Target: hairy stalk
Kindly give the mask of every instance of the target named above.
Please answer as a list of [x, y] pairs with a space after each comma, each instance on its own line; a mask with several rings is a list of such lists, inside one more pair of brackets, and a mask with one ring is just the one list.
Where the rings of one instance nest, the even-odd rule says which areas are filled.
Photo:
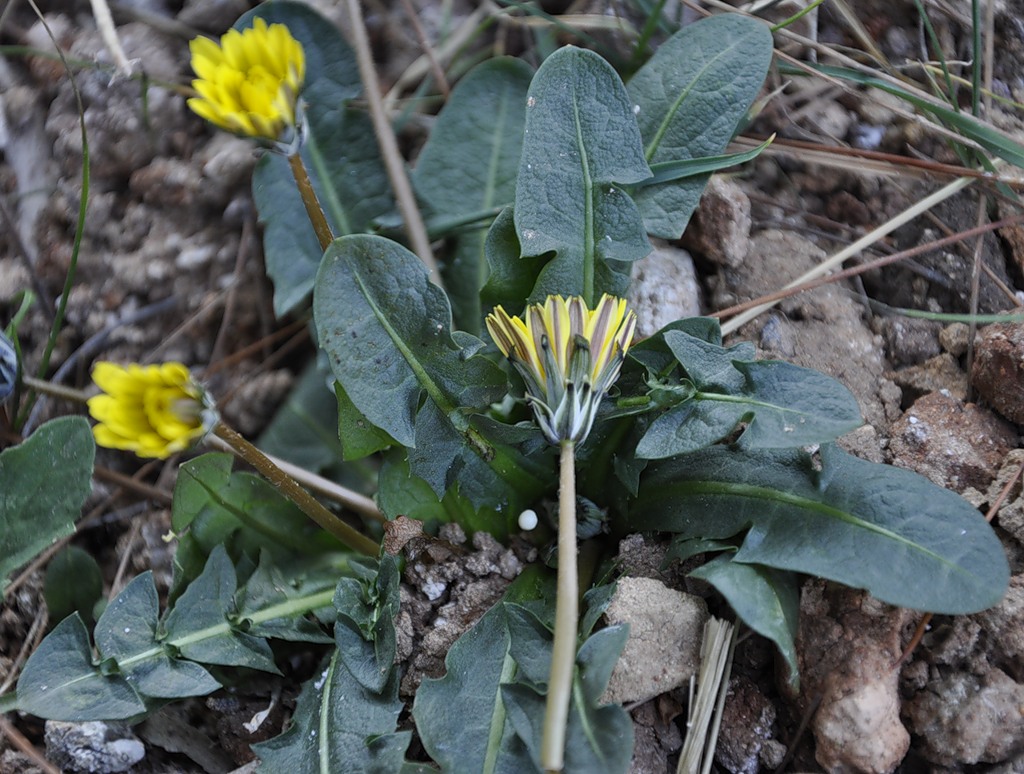
[[549, 773], [563, 770], [567, 721], [575, 669], [579, 606], [577, 566], [574, 441], [563, 441], [560, 450], [560, 473], [557, 590], [555, 630], [541, 750], [541, 767]]
[[234, 430], [222, 423], [218, 423], [213, 431], [216, 436], [227, 443], [239, 456], [251, 465], [271, 483], [277, 490], [294, 503], [316, 523], [348, 547], [371, 557], [376, 557], [379, 552], [378, 544], [335, 516], [257, 448]]
[[326, 250], [335, 237], [327, 221], [317, 196], [313, 188], [304, 163], [299, 152], [288, 154], [288, 160], [305, 208], [322, 250]]

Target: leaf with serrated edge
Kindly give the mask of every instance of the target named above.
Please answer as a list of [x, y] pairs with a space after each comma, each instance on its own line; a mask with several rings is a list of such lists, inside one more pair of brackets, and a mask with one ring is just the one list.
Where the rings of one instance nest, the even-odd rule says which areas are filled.
[[792, 450], [751, 452], [718, 446], [651, 465], [642, 479], [640, 493], [631, 510], [628, 522], [632, 530], [663, 530], [694, 538], [723, 539], [748, 531], [734, 559], [824, 577], [857, 588], [865, 588], [878, 599], [899, 606], [948, 614], [974, 613], [999, 602], [1007, 586], [1009, 573], [1002, 545], [982, 516], [962, 498], [911, 472], [860, 460], [830, 445], [821, 446], [819, 472], [807, 452]]
[[59, 539], [72, 533], [85, 499], [90, 492], [95, 446], [87, 421], [81, 417], [64, 417], [45, 423], [19, 445], [0, 451], [0, 588], [6, 587], [8, 575]]
[[[663, 44], [628, 83], [629, 97], [637, 107], [637, 118], [643, 138], [646, 160], [652, 164], [720, 155], [732, 137], [739, 122], [756, 96], [766, 76], [773, 49], [771, 33], [763, 22], [733, 14], [722, 14], [684, 27]], [[707, 179], [706, 174], [696, 177], [644, 187], [634, 193], [649, 234], [675, 240], [681, 235], [698, 201]]]
[[629, 283], [628, 262], [639, 260], [650, 251], [639, 210], [619, 186], [639, 182], [652, 174], [644, 158], [640, 134], [626, 91], [612, 67], [597, 54], [570, 46], [560, 49], [546, 59], [531, 83], [527, 104], [526, 130], [516, 189], [514, 221], [523, 256], [555, 255], [542, 269], [530, 298], [538, 302], [549, 294], [580, 295], [593, 305], [604, 291], [621, 296]]
[[381, 693], [372, 692], [355, 680], [342, 663], [336, 649], [321, 672], [304, 685], [289, 729], [273, 739], [251, 746], [261, 761], [259, 771], [268, 774], [292, 771], [304, 774], [391, 774], [402, 769], [405, 751], [411, 738], [411, 731], [395, 732], [396, 724], [402, 705], [397, 696], [397, 673], [392, 670], [392, 676]]

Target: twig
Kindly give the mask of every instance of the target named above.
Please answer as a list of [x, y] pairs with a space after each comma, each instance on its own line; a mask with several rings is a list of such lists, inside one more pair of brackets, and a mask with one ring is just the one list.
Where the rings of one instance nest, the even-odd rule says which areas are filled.
[[416, 36], [424, 55], [427, 59], [432, 74], [446, 102], [450, 96], [451, 90], [444, 72], [425, 33], [416, 11], [410, 0], [401, 0], [403, 8]]
[[106, 46], [112, 55], [120, 75], [127, 77], [132, 74], [132, 66], [122, 47], [106, 0], [90, 0], [97, 27]]
[[48, 762], [29, 740], [17, 730], [9, 720], [4, 715], [0, 715], [0, 732], [8, 738], [14, 746], [26, 755], [41, 769], [47, 774], [61, 774], [60, 770]]
[[431, 279], [439, 288], [443, 286], [438, 266], [432, 250], [424, 221], [417, 205], [401, 154], [390, 122], [383, 106], [378, 78], [373, 61], [359, 0], [347, 0], [354, 46], [376, 136], [381, 149], [383, 159], [413, 250], [420, 258], [428, 270]]

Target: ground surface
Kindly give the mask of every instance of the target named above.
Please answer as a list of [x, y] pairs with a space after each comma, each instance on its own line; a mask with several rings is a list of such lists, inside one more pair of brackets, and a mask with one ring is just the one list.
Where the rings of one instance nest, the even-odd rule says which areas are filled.
[[[1024, 241], [1019, 227], [1003, 229], [979, 245], [970, 241], [785, 300], [738, 331], [764, 354], [826, 371], [854, 390], [868, 424], [845, 441], [861, 457], [908, 467], [965, 496], [983, 511], [1000, 504], [995, 523], [1016, 575], [1001, 606], [962, 619], [937, 617], [912, 655], [894, 668], [921, 617], [840, 588], [809, 580], [803, 591], [800, 654], [804, 687], [796, 697], [781, 690], [771, 647], [756, 635], [739, 645], [717, 760], [722, 771], [953, 771], [1024, 771], [1024, 502], [1019, 481], [1000, 497], [1024, 461], [1020, 433], [1024, 333], [1019, 323], [984, 328], [971, 347], [968, 327], [884, 314], [885, 306], [960, 313], [970, 311], [972, 275], [978, 267], [977, 312], [998, 313], [1022, 306]], [[220, 34], [248, 5], [238, 0], [168, 2], [152, 0], [115, 14], [124, 50], [150, 78], [143, 112], [141, 82], [87, 67], [78, 70], [92, 162], [92, 189], [78, 275], [53, 363], [65, 364], [55, 380], [82, 387], [92, 360], [167, 359], [212, 366], [206, 374], [230, 423], [246, 434], [258, 435], [313, 353], [303, 325], [274, 319], [248, 180], [256, 159], [248, 143], [213, 132], [185, 108], [184, 97], [160, 84], [187, 82], [187, 39], [195, 30]], [[714, 181], [683, 243], [693, 258], [673, 256], [668, 270], [649, 262], [637, 287], [643, 325], [723, 308], [774, 290], [952, 179], [926, 169], [887, 165], [814, 163], [808, 153], [781, 143], [737, 175]], [[13, 53], [0, 61], [0, 191], [5, 225], [0, 231], [0, 323], [15, 313], [14, 293], [29, 286], [48, 302], [59, 294], [69, 260], [81, 181], [81, 142], [75, 98], [60, 63]], [[767, 86], [778, 90], [749, 132], [829, 146], [846, 145], [949, 164], [959, 163], [941, 136], [896, 100], [820, 81], [788, 81], [774, 73]], [[229, 771], [249, 759], [248, 743], [275, 734], [289, 713], [296, 686], [252, 685], [245, 692], [180, 703], [135, 730], [148, 754], [134, 771]], [[151, 567], [166, 586], [169, 570], [166, 504], [99, 482], [88, 507], [95, 510], [74, 541], [99, 559], [109, 590]], [[989, 220], [1016, 212], [1011, 202], [971, 191], [958, 194], [856, 258], [855, 263], [977, 225], [979, 207]], [[47, 625], [39, 567], [21, 579], [0, 613], [0, 678], [7, 686]], [[678, 688], [632, 708], [638, 740], [634, 772], [663, 772], [680, 747], [687, 692]], [[912, 3], [848, 3], [866, 35], [894, 62], [920, 58], [921, 31]], [[410, 574], [403, 598], [400, 649], [412, 668], [403, 689], [413, 690], [420, 673], [435, 673], [451, 639], [423, 637], [419, 626], [438, 612], [419, 592], [430, 579]], [[468, 620], [497, 596], [524, 556], [481, 539], [473, 551], [501, 571], [474, 573], [470, 562], [437, 558], [449, 581], [471, 589], [472, 602], [446, 612]], [[1024, 35], [1018, 3], [996, 3], [995, 92], [1024, 101]], [[367, 4], [384, 82], [396, 81], [419, 51], [398, 4]], [[86, 2], [42, 4], [51, 28], [69, 57], [110, 62]], [[706, 591], [660, 569], [660, 548], [634, 538], [621, 549], [628, 570], [707, 596], [713, 613], [727, 613]], [[0, 9], [0, 44], [53, 49], [26, 2]], [[942, 4], [928, 4], [948, 57], [968, 59], [970, 22]], [[818, 18], [818, 40], [859, 48], [863, 42], [848, 20], [824, 11]], [[27, 362], [36, 363], [50, 323], [37, 306], [20, 329]], [[5, 739], [0, 742], [0, 773], [40, 770]], [[10, 719], [30, 743], [44, 751], [43, 724], [24, 716]], [[256, 735], [242, 727], [273, 695], [283, 697]], [[1023, 142], [1012, 108], [997, 109], [992, 121]], [[150, 468], [146, 480], [170, 492], [174, 467]], [[78, 409], [51, 399], [35, 422]], [[436, 11], [428, 2], [419, 12], [428, 38], [436, 28]], [[123, 455], [99, 455], [99, 464], [134, 473]], [[786, 54], [807, 59], [808, 49], [779, 38]], [[504, 43], [519, 47], [521, 35], [514, 27]], [[343, 14], [324, 1], [320, 8], [334, 20]]]

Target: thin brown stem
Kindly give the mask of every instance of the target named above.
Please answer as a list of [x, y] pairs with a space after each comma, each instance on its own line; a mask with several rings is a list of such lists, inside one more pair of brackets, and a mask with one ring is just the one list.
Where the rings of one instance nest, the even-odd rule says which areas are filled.
[[431, 247], [425, 224], [415, 198], [391, 124], [385, 110], [359, 0], [348, 0], [347, 5], [351, 22], [350, 28], [364, 89], [377, 139], [388, 176], [399, 207], [412, 248], [427, 268], [432, 282], [442, 287], [439, 269]]
[[577, 562], [574, 445], [573, 441], [563, 441], [560, 451], [560, 487], [559, 494], [557, 591], [555, 628], [541, 749], [541, 765], [546, 772], [560, 772], [564, 765], [566, 730], [575, 669], [579, 606]]
[[292, 478], [271, 461], [267, 456], [233, 429], [222, 423], [218, 423], [213, 431], [216, 436], [227, 443], [235, 453], [248, 463], [267, 479], [276, 489], [293, 502], [316, 523], [339, 540], [343, 544], [352, 549], [371, 557], [376, 557], [379, 552], [378, 544], [356, 530], [329, 511]]
[[322, 250], [326, 250], [334, 239], [333, 233], [327, 221], [300, 154], [296, 152], [288, 155], [288, 160], [300, 194], [307, 213]]

